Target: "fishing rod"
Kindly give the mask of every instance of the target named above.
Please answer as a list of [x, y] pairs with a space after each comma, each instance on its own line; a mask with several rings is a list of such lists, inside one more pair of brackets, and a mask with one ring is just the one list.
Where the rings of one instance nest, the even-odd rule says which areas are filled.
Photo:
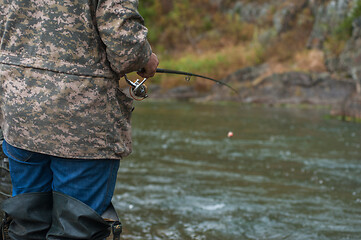
[[[129, 90], [131, 95], [133, 99], [141, 101], [142, 100], [148, 97], [147, 92], [147, 87], [145, 84], [147, 78], [145, 78], [141, 81], [138, 79], [134, 82], [128, 79], [127, 75], [123, 75], [126, 81], [130, 86]], [[216, 82], [217, 84], [225, 86], [229, 88], [233, 91], [238, 95], [238, 91], [228, 84], [224, 82], [208, 77], [197, 74], [181, 71], [158, 68], [157, 67], [156, 72], [157, 73], [174, 74], [178, 75], [182, 75], [186, 76], [185, 80], [189, 82], [191, 77], [198, 77], [212, 81]]]

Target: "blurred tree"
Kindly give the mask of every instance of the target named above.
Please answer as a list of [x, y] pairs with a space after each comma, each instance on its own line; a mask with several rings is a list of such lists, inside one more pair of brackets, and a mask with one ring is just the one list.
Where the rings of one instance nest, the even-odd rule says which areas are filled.
[[168, 14], [173, 8], [173, 0], [160, 0], [160, 1], [162, 8], [162, 13], [164, 14]]

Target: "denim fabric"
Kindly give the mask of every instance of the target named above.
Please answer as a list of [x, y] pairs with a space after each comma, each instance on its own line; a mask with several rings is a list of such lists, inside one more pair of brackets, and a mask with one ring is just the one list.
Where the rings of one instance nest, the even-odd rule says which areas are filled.
[[66, 194], [83, 202], [95, 210], [100, 215], [104, 212], [111, 202], [115, 186], [120, 160], [102, 159], [73, 159], [61, 158], [29, 151], [18, 148], [10, 145], [4, 141], [3, 144], [3, 150], [9, 159], [10, 173], [13, 186], [13, 196], [24, 193], [37, 192], [45, 192], [56, 191]]

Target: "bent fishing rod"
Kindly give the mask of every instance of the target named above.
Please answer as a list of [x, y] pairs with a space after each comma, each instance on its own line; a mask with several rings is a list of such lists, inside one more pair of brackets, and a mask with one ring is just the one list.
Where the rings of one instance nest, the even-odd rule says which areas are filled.
[[[145, 78], [141, 81], [138, 79], [134, 82], [128, 79], [127, 75], [123, 75], [126, 81], [130, 86], [129, 88], [130, 92], [130, 95], [136, 100], [142, 100], [148, 97], [147, 90], [148, 90], [146, 85], [145, 84], [147, 78]], [[192, 76], [193, 77], [198, 77], [212, 81], [217, 83], [217, 84], [225, 86], [229, 88], [233, 91], [238, 95], [238, 91], [228, 84], [222, 81], [218, 80], [208, 77], [197, 74], [181, 71], [158, 68], [157, 67], [156, 72], [157, 73], [173, 74], [186, 76], [185, 80], [189, 82]]]

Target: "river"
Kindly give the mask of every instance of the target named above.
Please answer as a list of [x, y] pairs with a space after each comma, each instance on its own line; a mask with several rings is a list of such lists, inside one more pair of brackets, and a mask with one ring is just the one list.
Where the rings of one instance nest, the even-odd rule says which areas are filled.
[[[361, 239], [361, 125], [326, 118], [328, 111], [324, 109], [273, 108], [244, 106], [237, 104], [210, 104], [171, 102], [149, 102], [137, 103], [132, 117], [134, 145], [133, 154], [121, 162], [115, 194], [113, 201], [122, 221], [124, 230], [123, 239], [204, 239], [235, 240], [250, 239], [271, 240], [288, 239], [292, 240], [353, 239]], [[228, 131], [233, 131], [234, 137], [227, 138]]]

